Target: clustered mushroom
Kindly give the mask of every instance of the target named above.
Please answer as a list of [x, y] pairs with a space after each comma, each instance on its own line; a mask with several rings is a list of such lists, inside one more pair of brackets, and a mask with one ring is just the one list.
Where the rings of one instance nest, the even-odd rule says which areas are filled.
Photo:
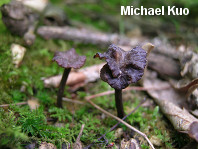
[[66, 82], [69, 74], [71, 70], [71, 68], [77, 69], [81, 68], [84, 64], [86, 60], [86, 56], [80, 56], [76, 53], [75, 49], [71, 48], [73, 49], [67, 51], [61, 52], [56, 52], [53, 58], [53, 61], [56, 61], [58, 65], [64, 68], [64, 72], [62, 76], [61, 82], [60, 83], [58, 92], [57, 97], [57, 106], [61, 108], [62, 108], [62, 99]]
[[100, 75], [101, 79], [106, 82], [113, 88], [115, 89], [115, 99], [118, 117], [123, 118], [124, 117], [124, 113], [122, 99], [122, 89], [124, 89], [130, 85], [128, 84], [135, 83], [139, 80], [140, 80], [144, 73], [144, 70], [147, 62], [146, 58], [147, 54], [145, 50], [138, 46], [129, 51], [125, 51], [117, 46], [113, 44], [111, 45], [110, 45], [107, 51], [108, 52], [100, 53], [96, 53], [94, 57], [95, 58], [105, 59], [107, 63], [105, 64], [101, 70]]

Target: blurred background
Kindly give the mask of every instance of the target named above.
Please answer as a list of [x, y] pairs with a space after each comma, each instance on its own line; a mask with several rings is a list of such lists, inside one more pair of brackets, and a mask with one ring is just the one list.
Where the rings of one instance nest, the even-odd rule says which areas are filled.
[[[120, 34], [125, 34], [137, 36], [143, 36], [154, 37], [158, 36], [166, 39], [175, 44], [197, 44], [198, 40], [198, 5], [198, 1], [194, 0], [187, 0], [189, 1], [181, 0], [174, 1], [172, 0], [111, 0], [82, 0], [84, 1], [66, 0], [64, 1], [60, 0], [58, 1], [52, 0], [51, 3], [59, 3], [61, 7], [64, 7], [64, 9], [67, 14], [69, 19], [73, 20], [77, 20], [83, 23], [88, 24], [94, 26], [99, 29], [106, 32], [116, 32]], [[189, 15], [177, 16], [170, 16], [166, 15], [162, 16], [120, 16], [120, 6], [131, 6], [138, 7], [143, 6], [146, 8], [161, 8], [161, 6], [165, 6], [165, 12], [167, 12], [167, 6], [175, 6], [179, 8], [188, 8], [190, 11]]]
[[[84, 0], [80, 1], [76, 0], [50, 0], [51, 3], [64, 10], [67, 16], [69, 21], [76, 21], [80, 24], [81, 23], [94, 27], [102, 31], [112, 33], [116, 32], [123, 35], [124, 34], [130, 36], [137, 36], [160, 37], [170, 41], [170, 42], [178, 45], [182, 43], [187, 45], [190, 44], [195, 46], [197, 44], [198, 32], [197, 25], [198, 27], [198, 1], [194, 0], [187, 0], [189, 1], [181, 0], [174, 1], [172, 0], [138, 0], [107, 0], [109, 1], [101, 0]], [[146, 8], [160, 8], [164, 5], [166, 10], [168, 6], [175, 6], [179, 8], [188, 8], [190, 11], [189, 15], [178, 16], [174, 16], [165, 14], [164, 16], [120, 16], [120, 6], [131, 6], [138, 7], [143, 6]], [[11, 0], [1, 0], [0, 5], [8, 2]], [[43, 0], [39, 2], [42, 3], [42, 1], [46, 2], [48, 0]], [[23, 0], [26, 1], [32, 1], [30, 0]], [[167, 10], [164, 11], [167, 12]]]
[[[87, 59], [85, 67], [103, 62], [98, 59], [93, 59], [94, 54], [98, 52], [105, 52], [107, 48], [89, 43], [85, 43], [56, 39], [46, 40], [37, 34], [34, 43], [30, 46], [26, 45], [22, 36], [12, 34], [2, 21], [2, 13], [0, 13], [0, 105], [13, 103], [26, 102], [33, 97], [37, 99], [42, 108], [37, 112], [32, 112], [27, 104], [19, 108], [15, 106], [5, 110], [0, 110], [0, 120], [0, 148], [2, 146], [19, 148], [27, 140], [27, 136], [36, 141], [48, 141], [61, 146], [65, 138], [69, 142], [74, 142], [79, 132], [82, 123], [86, 123], [85, 130], [86, 134], [82, 136], [83, 143], [87, 145], [95, 141], [98, 137], [117, 122], [108, 117], [102, 118], [101, 113], [89, 105], [81, 106], [69, 103], [64, 103], [67, 108], [62, 111], [56, 108], [56, 112], [66, 118], [60, 122], [66, 124], [64, 129], [57, 127], [47, 127], [53, 124], [47, 121], [54, 112], [49, 113], [55, 108], [56, 100], [57, 88], [47, 88], [44, 86], [43, 79], [63, 73], [63, 69], [57, 66], [57, 64], [52, 62], [55, 51], [65, 51], [74, 47], [79, 55], [85, 55]], [[114, 33], [128, 37], [133, 40], [145, 41], [157, 38], [166, 43], [171, 44], [173, 48], [182, 47], [186, 48], [191, 47], [197, 54], [198, 50], [198, 0], [107, 0], [20, 0], [24, 2], [27, 1], [37, 2], [33, 4], [35, 8], [42, 8], [42, 4], [49, 3], [57, 8], [55, 9], [50, 9], [46, 14], [54, 17], [47, 17], [47, 23], [52, 22], [58, 18], [66, 15], [66, 24], [76, 28], [86, 28], [90, 30], [97, 31], [110, 34]], [[130, 124], [135, 126], [150, 137], [154, 136], [162, 144], [157, 148], [182, 148], [189, 142], [189, 138], [175, 130], [168, 120], [160, 111], [158, 107], [153, 101], [151, 105], [150, 102], [147, 107], [140, 107], [136, 113], [129, 118]], [[187, 8], [191, 11], [188, 16], [121, 16], [120, 10], [121, 6], [129, 6], [151, 8], [174, 6], [181, 8]], [[65, 97], [70, 98], [83, 100], [86, 96], [92, 95], [111, 90], [110, 85], [100, 80], [88, 84], [74, 92], [70, 91], [68, 86], [65, 90]], [[124, 105], [127, 112], [136, 107], [141, 100], [148, 96], [143, 92], [130, 91], [122, 98], [125, 100]], [[17, 68], [13, 63], [13, 57], [10, 49], [13, 43], [26, 47], [26, 52]], [[116, 114], [114, 96], [109, 94], [108, 98], [104, 97], [97, 98], [94, 102], [114, 114]], [[113, 131], [106, 136], [109, 141], [109, 143], [115, 141]], [[10, 0], [0, 0], [0, 6], [10, 2]], [[142, 148], [149, 148], [144, 141], [140, 140], [142, 144]], [[41, 26], [45, 23], [40, 21], [37, 26]], [[29, 126], [34, 126], [33, 130], [29, 131]], [[166, 44], [163, 44], [163, 49], [167, 48]], [[40, 10], [39, 15], [45, 15]], [[11, 17], [8, 19], [17, 19]], [[14, 113], [17, 118], [13, 117]], [[180, 75], [180, 71], [176, 72]], [[61, 131], [64, 135], [60, 135]], [[119, 139], [116, 143], [120, 143]], [[20, 143], [19, 138], [22, 140]]]

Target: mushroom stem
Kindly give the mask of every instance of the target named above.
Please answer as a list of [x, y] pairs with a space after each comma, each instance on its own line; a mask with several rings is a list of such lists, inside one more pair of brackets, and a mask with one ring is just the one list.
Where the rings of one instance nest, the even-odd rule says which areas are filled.
[[62, 76], [62, 78], [60, 83], [58, 92], [57, 97], [57, 106], [60, 108], [62, 108], [62, 99], [64, 91], [64, 90], [68, 76], [71, 70], [71, 68], [66, 68], [65, 67], [64, 72]]
[[115, 90], [115, 99], [117, 111], [117, 114], [119, 118], [123, 118], [124, 116], [123, 104], [122, 99], [122, 90], [116, 89]]

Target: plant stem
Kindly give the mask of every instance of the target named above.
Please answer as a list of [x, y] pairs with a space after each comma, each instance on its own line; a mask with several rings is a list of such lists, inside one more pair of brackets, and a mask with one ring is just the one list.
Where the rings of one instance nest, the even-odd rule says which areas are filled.
[[29, 103], [27, 102], [19, 102], [21, 103], [8, 104], [0, 105], [0, 107], [8, 107], [12, 105], [24, 105]]
[[115, 89], [115, 100], [116, 104], [117, 112], [118, 117], [122, 119], [124, 117], [124, 113], [122, 99], [122, 90]]
[[62, 99], [64, 91], [64, 90], [68, 76], [71, 70], [71, 68], [65, 68], [64, 71], [62, 78], [60, 83], [58, 92], [57, 97], [57, 106], [60, 108], [62, 108]]

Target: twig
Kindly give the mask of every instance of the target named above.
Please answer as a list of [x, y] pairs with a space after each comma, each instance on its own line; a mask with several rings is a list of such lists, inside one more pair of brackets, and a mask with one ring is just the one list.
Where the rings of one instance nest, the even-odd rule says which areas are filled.
[[[140, 91], [155, 90], [163, 90], [168, 88], [171, 86], [166, 86], [162, 88], [147, 88], [134, 86], [133, 87], [129, 87], [123, 90], [123, 92], [128, 91], [135, 90]], [[113, 90], [109, 91], [108, 91], [93, 95], [89, 96], [86, 97], [86, 100], [89, 100], [94, 98], [103, 96], [107, 95], [114, 94], [115, 91]]]
[[80, 132], [76, 140], [76, 142], [79, 142], [82, 135], [82, 134], [85, 124], [82, 124]]
[[122, 123], [126, 126], [134, 131], [145, 138], [151, 147], [153, 149], [155, 149], [153, 145], [145, 134], [133, 127], [132, 126], [121, 119], [113, 115], [100, 107], [92, 102], [91, 100], [87, 100], [87, 102], [88, 102], [97, 109], [101, 111], [107, 115], [113, 118]]
[[19, 102], [21, 103], [8, 104], [0, 105], [0, 107], [8, 107], [12, 105], [26, 105], [28, 103], [26, 102]]
[[73, 100], [68, 98], [63, 97], [62, 100], [65, 101], [74, 103], [79, 104], [85, 104], [85, 103], [77, 100]]
[[85, 124], [82, 124], [80, 132], [77, 138], [75, 143], [74, 143], [72, 148], [77, 149], [82, 149], [82, 144], [80, 140], [80, 139], [82, 135], [82, 134]]
[[[128, 114], [121, 119], [124, 120], [138, 109], [146, 100], [144, 97], [144, 100], [141, 101], [138, 106], [134, 109]], [[111, 128], [111, 129], [104, 134], [100, 136], [97, 140], [99, 141], [103, 138], [104, 138], [107, 133], [112, 131], [122, 122], [119, 122], [112, 127]], [[92, 143], [83, 149], [88, 149], [92, 146], [94, 146], [92, 145], [96, 142], [94, 142]]]
[[[106, 45], [106, 46], [110, 44], [122, 40], [124, 39], [122, 38], [116, 34], [108, 34], [100, 32], [94, 32], [91, 30], [86, 29], [84, 28], [80, 28], [82, 29], [66, 26], [62, 27], [48, 26], [42, 26], [38, 28], [37, 33], [42, 37], [46, 39], [57, 39], [70, 40], [79, 42], [84, 43], [89, 43], [99, 45]], [[129, 38], [125, 39], [125, 42], [129, 42]], [[87, 36], [88, 35], [90, 36]]]
[[[153, 88], [149, 87], [151, 88], [147, 88], [136, 86], [132, 86], [134, 87], [129, 87], [123, 90], [123, 92], [128, 91], [134, 90], [139, 91], [155, 90], [162, 90], [167, 89], [171, 86], [166, 86], [159, 88]], [[103, 96], [107, 95], [114, 94], [115, 91], [113, 90], [109, 91], [108, 91], [100, 93], [94, 95], [86, 96], [85, 98], [86, 100], [90, 100], [94, 98]], [[66, 98], [63, 97], [62, 100], [65, 101], [71, 102], [79, 104], [84, 104], [84, 102], [79, 101]]]

